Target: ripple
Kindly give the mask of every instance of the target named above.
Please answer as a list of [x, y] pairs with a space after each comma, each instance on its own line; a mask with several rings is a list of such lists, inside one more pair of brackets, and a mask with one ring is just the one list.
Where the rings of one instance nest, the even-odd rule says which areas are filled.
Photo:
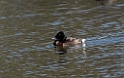
[[19, 36], [23, 35], [25, 33], [20, 32], [18, 33], [16, 33], [12, 35], [2, 36], [0, 36], [0, 38], [6, 38]]
[[33, 74], [35, 72], [30, 71], [26, 71], [26, 74]]
[[43, 77], [47, 76], [47, 74], [38, 74]]
[[86, 44], [92, 45], [96, 44], [95, 45], [105, 44], [103, 45], [108, 44], [115, 43], [119, 42], [124, 42], [123, 40], [124, 38], [124, 36], [116, 37], [107, 38], [107, 36], [102, 36], [104, 37], [97, 37], [87, 38], [86, 41], [87, 43]]
[[5, 15], [4, 17], [3, 15], [1, 18], [0, 16], [0, 20], [2, 20], [6, 19]]
[[[116, 5], [103, 5], [95, 3], [95, 0], [90, 2], [86, 0], [82, 1], [81, 0], [77, 1], [55, 1], [35, 0], [23, 2], [24, 1], [11, 1], [7, 2], [6, 0], [2, 1], [0, 5], [4, 7], [0, 7], [1, 12], [0, 21], [0, 28], [1, 33], [0, 40], [1, 40], [0, 53], [1, 64], [0, 65], [1, 69], [1, 73], [0, 77], [5, 76], [6, 78], [10, 77], [30, 77], [34, 78], [41, 77], [46, 77], [50, 78], [55, 77], [62, 77], [60, 78], [68, 77], [72, 77], [76, 78], [80, 77], [84, 77], [117, 78], [123, 78], [123, 74], [124, 68], [123, 59], [124, 51], [123, 47], [124, 43], [124, 39], [123, 22], [122, 11], [123, 3], [118, 3], [124, 0], [120, 0]], [[68, 36], [81, 37], [86, 37], [86, 43], [85, 48], [78, 46], [71, 46], [66, 49], [60, 51], [59, 49], [55, 48], [52, 44], [51, 38], [55, 35], [56, 31], [60, 31], [58, 30], [62, 30], [66, 32]], [[17, 70], [15, 71], [12, 70]]]
[[124, 5], [124, 4], [118, 4], [115, 6], [119, 7], [123, 7]]

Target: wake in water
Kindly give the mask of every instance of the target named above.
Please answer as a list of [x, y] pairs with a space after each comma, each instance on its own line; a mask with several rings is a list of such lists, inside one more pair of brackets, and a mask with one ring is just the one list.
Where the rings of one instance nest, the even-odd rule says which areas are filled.
[[102, 37], [96, 37], [86, 38], [85, 41], [86, 39], [86, 44], [89, 45], [94, 45], [107, 44], [115, 43], [119, 42], [124, 43], [124, 36], [115, 36], [117, 37], [113, 36], [115, 37], [104, 36]]

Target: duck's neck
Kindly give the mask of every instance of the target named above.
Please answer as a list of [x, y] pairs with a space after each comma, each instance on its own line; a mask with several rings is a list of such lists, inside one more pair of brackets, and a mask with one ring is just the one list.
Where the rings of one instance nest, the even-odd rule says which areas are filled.
[[61, 39], [60, 42], [64, 43], [65, 42], [67, 37], [64, 37], [62, 41]]
[[64, 37], [63, 42], [65, 42], [67, 37]]

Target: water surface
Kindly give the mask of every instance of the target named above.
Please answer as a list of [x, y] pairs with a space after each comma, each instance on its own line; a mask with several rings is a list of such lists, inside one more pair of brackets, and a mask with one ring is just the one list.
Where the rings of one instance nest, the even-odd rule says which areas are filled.
[[[48, 1], [50, 0], [14, 0], [10, 1], [6, 0], [1, 0], [0, 3], [0, 60], [1, 64], [0, 65], [0, 78], [123, 78], [124, 76], [124, 18], [124, 0], [78, 0], [74, 1], [68, 0], [54, 0]], [[59, 30], [63, 30], [66, 35], [75, 37], [80, 38], [85, 38], [86, 40], [85, 44], [67, 47], [66, 48], [60, 47], [55, 48], [52, 44], [53, 41], [51, 39]]]

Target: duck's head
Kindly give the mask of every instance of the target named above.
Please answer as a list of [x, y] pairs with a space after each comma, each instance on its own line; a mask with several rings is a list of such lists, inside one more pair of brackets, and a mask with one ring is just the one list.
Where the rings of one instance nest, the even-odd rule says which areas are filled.
[[67, 38], [64, 33], [63, 31], [59, 31], [59, 33], [58, 31], [54, 38], [51, 38], [58, 41], [59, 41], [63, 43], [66, 39]]

